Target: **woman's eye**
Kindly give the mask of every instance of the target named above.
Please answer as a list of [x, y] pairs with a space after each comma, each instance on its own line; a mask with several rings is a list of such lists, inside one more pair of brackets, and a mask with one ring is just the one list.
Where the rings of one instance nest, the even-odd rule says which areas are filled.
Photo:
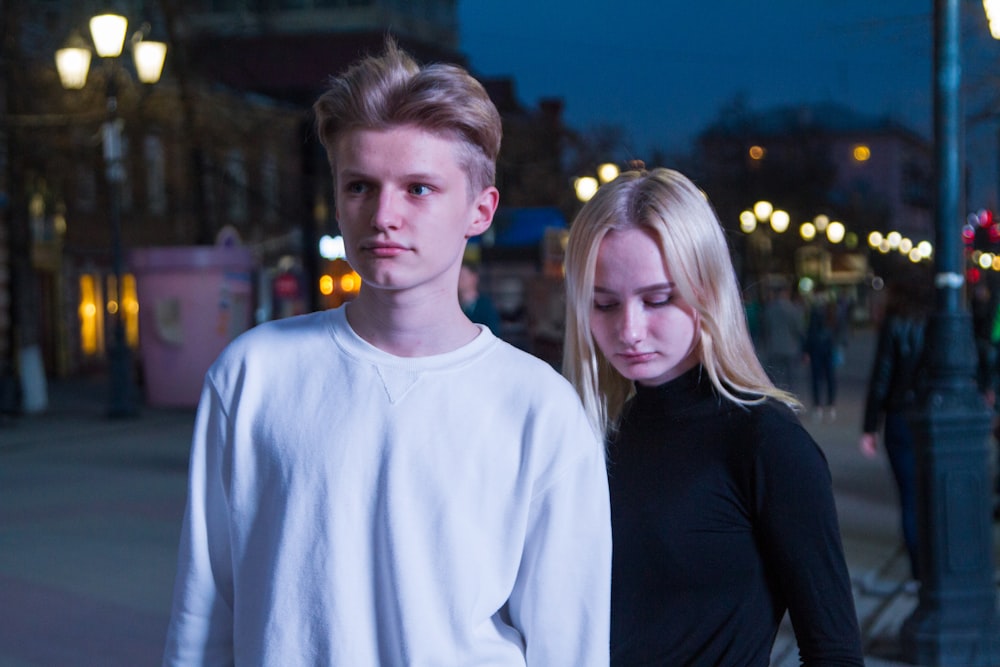
[[646, 301], [646, 305], [653, 308], [664, 307], [670, 304], [673, 298], [671, 295], [659, 298], [651, 299]]
[[594, 302], [593, 306], [595, 310], [603, 312], [609, 311], [616, 307], [617, 303], [612, 302], [606, 303], [602, 303]]

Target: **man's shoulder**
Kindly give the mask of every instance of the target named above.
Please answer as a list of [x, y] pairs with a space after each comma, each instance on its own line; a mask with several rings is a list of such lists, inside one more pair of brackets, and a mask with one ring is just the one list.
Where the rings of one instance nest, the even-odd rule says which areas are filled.
[[256, 359], [273, 359], [287, 353], [300, 353], [309, 340], [319, 335], [325, 335], [328, 330], [328, 322], [325, 313], [321, 311], [262, 323], [242, 333], [229, 343], [219, 356], [216, 363], [221, 364], [244, 363]]
[[575, 396], [575, 392], [570, 384], [551, 364], [536, 356], [501, 339], [497, 340], [487, 360], [494, 376], [506, 380], [520, 392], [543, 394], [553, 392], [560, 396], [562, 391]]

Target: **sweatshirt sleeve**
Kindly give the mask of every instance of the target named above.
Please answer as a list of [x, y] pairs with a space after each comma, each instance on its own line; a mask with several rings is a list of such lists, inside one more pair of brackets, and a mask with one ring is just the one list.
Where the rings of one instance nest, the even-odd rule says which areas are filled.
[[188, 497], [180, 540], [177, 571], [163, 665], [229, 665], [233, 663], [233, 583], [228, 526], [228, 505], [224, 482], [224, 454], [228, 429], [225, 411], [211, 382], [206, 379], [197, 413], [190, 457]]
[[831, 666], [863, 666], [860, 636], [849, 574], [844, 556], [829, 470], [825, 457], [819, 447], [796, 421], [783, 421], [765, 426], [756, 464], [756, 487], [758, 520], [765, 557], [787, 603], [802, 662], [807, 667]]
[[556, 435], [563, 453], [573, 452], [532, 496], [522, 559], [509, 605], [512, 622], [522, 633], [526, 648], [526, 662], [529, 667], [584, 667], [609, 665], [611, 544], [610, 509], [605, 461], [602, 448], [578, 406], [570, 419], [564, 415]]

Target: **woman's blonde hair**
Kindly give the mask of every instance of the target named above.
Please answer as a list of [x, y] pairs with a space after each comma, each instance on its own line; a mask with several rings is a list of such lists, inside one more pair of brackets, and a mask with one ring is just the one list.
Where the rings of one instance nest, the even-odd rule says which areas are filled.
[[455, 65], [436, 63], [422, 67], [391, 38], [387, 38], [382, 55], [365, 57], [348, 68], [344, 73], [329, 80], [329, 88], [313, 103], [317, 132], [335, 174], [337, 141], [344, 132], [357, 129], [382, 129], [410, 125], [454, 140], [458, 143], [460, 162], [467, 175], [472, 195], [495, 183], [496, 163], [502, 137], [502, 125], [499, 113], [482, 84], [462, 68]]
[[698, 314], [699, 337], [696, 347], [703, 369], [720, 395], [743, 406], [760, 402], [770, 397], [797, 409], [800, 404], [794, 396], [775, 387], [760, 364], [748, 330], [743, 303], [723, 230], [705, 194], [680, 172], [667, 169], [625, 171], [617, 179], [601, 187], [572, 222], [566, 254], [567, 310], [563, 370], [582, 400], [595, 430], [602, 436], [614, 430], [627, 400], [634, 392], [633, 382], [619, 374], [596, 346], [590, 328], [597, 257], [601, 242], [609, 231], [635, 227], [650, 230], [658, 240], [666, 267], [680, 295]]

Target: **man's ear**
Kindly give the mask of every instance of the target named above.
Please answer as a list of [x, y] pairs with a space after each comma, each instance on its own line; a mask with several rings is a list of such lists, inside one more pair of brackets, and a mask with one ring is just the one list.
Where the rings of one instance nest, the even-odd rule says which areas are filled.
[[499, 192], [497, 188], [493, 186], [489, 186], [482, 191], [476, 198], [474, 202], [474, 216], [466, 232], [466, 238], [471, 238], [479, 235], [488, 230], [491, 225], [499, 203]]

